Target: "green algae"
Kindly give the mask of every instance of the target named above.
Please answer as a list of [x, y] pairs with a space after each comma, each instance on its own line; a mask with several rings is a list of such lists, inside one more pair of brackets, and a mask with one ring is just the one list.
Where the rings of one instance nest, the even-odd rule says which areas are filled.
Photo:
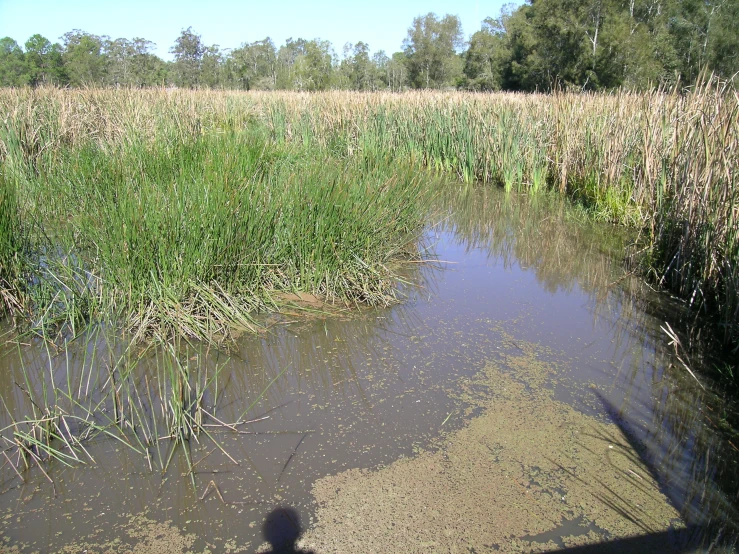
[[[470, 384], [468, 399], [483, 410], [483, 414], [469, 420], [464, 428], [447, 434], [431, 449], [378, 470], [354, 469], [318, 480], [313, 490], [318, 506], [317, 523], [304, 538], [304, 545], [320, 552], [447, 552], [488, 551], [517, 552], [544, 551], [568, 545], [597, 543], [606, 539], [635, 536], [683, 527], [682, 521], [618, 426], [585, 415], [553, 397], [553, 393], [543, 386], [556, 372], [555, 364], [543, 360], [534, 346], [520, 342], [520, 355], [507, 357], [501, 362], [490, 362]], [[535, 536], [566, 528], [556, 541], [536, 542]], [[563, 522], [581, 520], [583, 532], [573, 535]]]

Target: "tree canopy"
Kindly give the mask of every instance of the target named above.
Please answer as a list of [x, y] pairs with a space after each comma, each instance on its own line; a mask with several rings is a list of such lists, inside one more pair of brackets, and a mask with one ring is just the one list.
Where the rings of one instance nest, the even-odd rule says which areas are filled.
[[340, 57], [330, 42], [319, 39], [290, 38], [278, 47], [269, 37], [243, 44], [232, 50], [206, 44], [192, 27], [182, 30], [170, 50], [174, 60], [165, 62], [154, 54], [155, 44], [143, 38], [110, 38], [72, 29], [55, 43], [36, 33], [21, 46], [11, 37], [0, 38], [0, 86], [97, 86], [211, 88], [314, 91], [336, 89], [400, 91], [406, 88], [459, 88], [483, 91], [545, 91], [558, 87], [586, 90], [611, 89], [624, 86], [634, 89], [694, 82], [704, 70], [732, 80], [739, 70], [739, 0], [527, 0], [523, 5], [506, 5], [497, 16], [486, 17], [479, 29], [466, 39], [458, 16], [429, 13], [414, 18], [398, 53], [374, 52], [366, 42], [346, 43]]

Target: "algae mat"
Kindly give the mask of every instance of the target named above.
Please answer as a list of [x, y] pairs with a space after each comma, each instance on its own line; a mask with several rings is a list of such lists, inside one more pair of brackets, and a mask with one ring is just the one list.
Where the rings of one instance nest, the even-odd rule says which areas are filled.
[[660, 491], [659, 486], [618, 426], [584, 414], [557, 400], [542, 384], [554, 369], [538, 359], [532, 348], [526, 348], [524, 354], [504, 364], [489, 363], [469, 388], [468, 397], [483, 410], [483, 414], [470, 420], [462, 429], [449, 433], [432, 449], [376, 470], [354, 469], [316, 481], [313, 491], [318, 505], [315, 525], [303, 536], [302, 546], [320, 552], [542, 552], [618, 538], [645, 535], [684, 527], [679, 515]]

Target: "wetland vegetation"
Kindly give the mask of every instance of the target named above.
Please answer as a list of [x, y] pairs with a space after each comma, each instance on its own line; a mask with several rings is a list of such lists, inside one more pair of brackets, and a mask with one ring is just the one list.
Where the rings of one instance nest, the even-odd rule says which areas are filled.
[[[153, 345], [144, 352], [112, 332], [82, 335], [58, 349], [42, 338], [25, 337], [0, 346], [0, 393], [8, 408], [1, 415], [4, 449], [25, 483], [7, 462], [1, 469], [0, 532], [23, 550], [45, 549], [125, 552], [171, 540], [171, 551], [222, 550], [233, 544], [252, 552], [260, 542], [259, 529], [271, 507], [293, 503], [312, 530], [307, 538], [324, 551], [335, 541], [355, 544], [363, 539], [359, 517], [333, 527], [327, 522], [353, 493], [397, 475], [395, 461], [412, 471], [419, 463], [428, 469], [425, 489], [451, 492], [426, 497], [435, 502], [457, 494], [482, 470], [503, 514], [526, 510], [532, 520], [498, 519], [492, 531], [504, 552], [547, 542], [549, 548], [611, 540], [638, 531], [684, 537], [683, 524], [700, 531], [691, 540], [708, 546], [719, 536], [722, 544], [734, 540], [736, 477], [736, 406], [706, 375], [698, 373], [705, 391], [679, 364], [659, 325], [678, 322], [681, 306], [651, 292], [635, 275], [624, 275], [620, 253], [631, 238], [624, 228], [587, 221], [587, 214], [555, 195], [507, 194], [496, 187], [441, 184], [433, 203], [440, 222], [424, 231], [423, 244], [447, 265], [409, 264], [401, 278], [419, 284], [405, 289], [406, 300], [389, 308], [355, 310], [352, 317], [320, 314], [289, 325], [278, 313], [257, 321], [270, 331], [239, 337], [229, 352], [183, 341]], [[422, 542], [460, 544], [462, 526], [434, 502], [411, 522], [399, 502], [395, 529], [414, 529], [401, 537], [377, 527], [386, 544], [404, 544], [424, 535]], [[542, 429], [536, 414], [546, 412], [557, 440], [527, 442]], [[554, 465], [555, 461], [585, 477], [592, 461], [598, 468], [598, 481], [584, 485]], [[589, 428], [609, 431], [594, 438], [570, 423], [560, 428], [551, 413]], [[694, 370], [711, 366], [713, 351], [690, 360]], [[454, 504], [478, 518], [484, 516], [460, 494]], [[667, 518], [656, 521], [639, 510], [645, 500]], [[46, 436], [52, 448], [80, 460], [47, 458]], [[364, 504], [368, 514], [389, 504], [386, 496]], [[30, 454], [19, 458], [18, 441], [43, 461], [38, 467]], [[35, 428], [43, 447], [21, 440]], [[499, 438], [489, 436], [489, 418], [498, 419]], [[327, 495], [333, 482], [347, 485], [339, 493]], [[315, 529], [314, 498], [322, 498]], [[510, 541], [501, 532], [527, 533]], [[601, 484], [620, 483], [615, 495]], [[390, 468], [377, 474], [356, 468]], [[509, 418], [514, 405], [523, 417]], [[660, 534], [643, 538], [660, 544]], [[447, 522], [435, 531], [429, 522]]]
[[[509, 266], [533, 267], [549, 294], [582, 290], [607, 298], [618, 296], [618, 317], [634, 327], [647, 307], [634, 306], [626, 286], [635, 287], [632, 276], [611, 271], [614, 257], [651, 283], [670, 288], [728, 352], [739, 342], [739, 244], [736, 169], [739, 158], [739, 97], [724, 83], [710, 78], [694, 89], [635, 93], [474, 94], [461, 92], [359, 93], [251, 93], [223, 91], [6, 89], [0, 91], [0, 231], [0, 303], [17, 353], [6, 353], [15, 368], [2, 397], [6, 491], [39, 473], [57, 493], [52, 468], [72, 468], [111, 459], [99, 443], [116, 444], [165, 481], [176, 466], [194, 501], [215, 497], [235, 510], [243, 504], [197, 471], [210, 461], [238, 466], [248, 453], [233, 454], [229, 446], [278, 404], [264, 402], [291, 367], [287, 357], [232, 398], [233, 370], [223, 371], [241, 335], [269, 338], [295, 312], [324, 319], [350, 310], [359, 318], [370, 307], [386, 307], [417, 294], [439, 255], [432, 234], [447, 233]], [[726, 454], [736, 437], [730, 400], [708, 396], [701, 401], [722, 415], [710, 420], [711, 433], [696, 432], [706, 421], [681, 398], [682, 380], [652, 412], [677, 427], [680, 417], [699, 440], [687, 457], [706, 464], [703, 484], [734, 467]], [[679, 491], [681, 517], [690, 518], [693, 504], [708, 505], [692, 482]], [[306, 379], [312, 389], [358, 379], [355, 371]], [[734, 509], [721, 492], [707, 494], [720, 522]], [[275, 480], [279, 482], [312, 429], [306, 425], [293, 433], [299, 439]], [[712, 355], [691, 351], [691, 364], [714, 365]], [[503, 190], [493, 202], [473, 191], [479, 186]], [[673, 360], [682, 378], [696, 380], [683, 371], [685, 352], [681, 349]], [[646, 350], [667, 339], [659, 332], [644, 342]], [[734, 490], [735, 480], [726, 477], [725, 490]], [[542, 236], [552, 247], [541, 252]], [[564, 224], [574, 218], [579, 232]]]
[[231, 49], [206, 45], [192, 28], [182, 30], [165, 62], [150, 42], [68, 31], [57, 45], [36, 34], [21, 47], [10, 36], [0, 39], [0, 550], [58, 551], [237, 551], [256, 548], [263, 514], [310, 522], [306, 543], [322, 551], [411, 551], [500, 548], [505, 551], [549, 551], [593, 543], [658, 551], [664, 547], [736, 550], [737, 541], [739, 286], [739, 96], [736, 89], [738, 0], [636, 2], [536, 0], [502, 10], [465, 41], [458, 16], [416, 16], [399, 53], [374, 52], [364, 42], [346, 43], [341, 60], [327, 40], [288, 39], [278, 48], [269, 37]]
[[733, 89], [713, 78], [687, 91], [637, 93], [480, 96], [462, 93], [361, 94], [336, 92], [318, 95], [148, 90], [3, 90], [0, 95], [3, 114], [0, 214], [4, 308], [40, 327], [66, 325], [73, 329], [94, 319], [117, 319], [135, 333], [172, 332], [202, 338], [227, 335], [229, 330], [251, 328], [247, 313], [274, 305], [276, 291], [306, 292], [329, 301], [387, 303], [394, 294], [392, 262], [418, 255], [415, 240], [426, 219], [430, 176], [490, 183], [518, 191], [556, 190], [583, 205], [592, 218], [632, 227], [640, 234], [630, 259], [652, 280], [675, 291], [696, 310], [712, 317], [724, 343], [735, 348], [739, 339], [739, 249], [736, 171], [739, 154], [739, 101]]

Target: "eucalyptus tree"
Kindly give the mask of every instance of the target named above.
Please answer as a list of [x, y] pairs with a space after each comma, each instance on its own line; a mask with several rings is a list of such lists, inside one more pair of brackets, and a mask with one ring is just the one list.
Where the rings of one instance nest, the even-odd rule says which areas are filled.
[[15, 40], [9, 37], [0, 38], [0, 86], [13, 87], [19, 87], [29, 84], [30, 77], [29, 73], [29, 69], [25, 59], [24, 52]]
[[333, 68], [334, 54], [332, 46], [330, 42], [326, 40], [314, 39], [305, 43], [304, 54], [299, 58], [296, 73], [297, 81], [296, 79], [297, 90], [319, 91], [330, 89], [333, 73]]
[[106, 53], [108, 60], [108, 82], [114, 86], [140, 87], [161, 84], [164, 79], [163, 71], [164, 65], [162, 61], [152, 53], [155, 47], [153, 42], [140, 38], [129, 39], [119, 38], [108, 43]]
[[684, 81], [691, 82], [695, 80], [702, 69], [707, 68], [717, 72], [725, 77], [731, 77], [739, 71], [739, 13], [739, 0], [681, 0], [669, 4], [665, 7], [669, 15], [668, 25], [670, 33], [675, 43], [680, 73]]
[[385, 66], [387, 85], [389, 89], [394, 92], [399, 92], [409, 85], [407, 63], [407, 59], [404, 52], [395, 52], [387, 62]]
[[510, 60], [510, 53], [506, 39], [504, 26], [501, 19], [486, 18], [483, 22], [481, 29], [472, 35], [467, 51], [463, 54], [464, 62], [465, 88], [487, 91], [501, 89], [503, 85], [503, 69]]
[[415, 17], [403, 44], [410, 84], [417, 88], [437, 88], [455, 85], [457, 80], [462, 74], [462, 61], [457, 54], [464, 45], [461, 24], [459, 18], [453, 15], [446, 15], [440, 19], [433, 13], [429, 13], [424, 16]]
[[333, 76], [333, 69], [334, 53], [330, 42], [318, 39], [308, 41], [301, 38], [294, 40], [289, 38], [279, 50], [277, 56], [277, 65], [276, 88], [282, 89], [304, 91], [316, 91], [330, 88]]
[[106, 84], [107, 66], [106, 46], [109, 42], [109, 37], [94, 35], [77, 29], [66, 33], [62, 36], [63, 46], [62, 58], [66, 74], [68, 75], [70, 84], [77, 86], [101, 86]]
[[301, 38], [294, 40], [289, 37], [279, 49], [277, 53], [276, 76], [276, 88], [288, 90], [295, 88], [296, 67], [301, 57], [305, 55], [307, 41]]
[[194, 32], [191, 26], [182, 31], [170, 51], [174, 56], [174, 62], [172, 67], [174, 82], [177, 86], [185, 88], [195, 88], [200, 84], [201, 70], [201, 66], [206, 49], [201, 39], [201, 36]]
[[355, 44], [347, 43], [344, 47], [344, 57], [338, 69], [341, 79], [341, 84], [340, 88], [345, 88], [362, 91], [377, 90], [379, 84], [378, 67], [370, 57], [370, 49], [367, 43], [360, 41]]
[[226, 81], [226, 72], [225, 57], [218, 45], [211, 45], [204, 48], [201, 61], [199, 81], [200, 86], [211, 88], [223, 88]]
[[382, 88], [387, 89], [389, 88], [388, 68], [391, 60], [384, 50], [380, 50], [372, 55], [372, 63], [375, 71], [376, 87], [378, 89]]
[[485, 72], [494, 77], [500, 68], [500, 88], [511, 90], [548, 90], [555, 86], [582, 89], [607, 89], [623, 86], [636, 89], [647, 89], [661, 84], [694, 83], [702, 70], [714, 71], [725, 78], [732, 78], [739, 69], [739, 35], [735, 30], [739, 25], [739, 0], [530, 0], [515, 9], [505, 8], [500, 17], [473, 35], [465, 59], [466, 85], [475, 88], [496, 87], [496, 79], [489, 83]]
[[32, 86], [55, 84], [64, 84], [68, 81], [64, 68], [62, 57], [62, 48], [60, 44], [56, 43], [52, 44], [48, 39], [39, 34], [34, 34], [25, 43], [25, 57], [28, 68], [29, 76], [29, 84]]
[[277, 82], [277, 51], [272, 40], [268, 38], [250, 43], [244, 43], [238, 48], [233, 50], [228, 58], [233, 70], [233, 78], [237, 87], [247, 90], [256, 89], [275, 89]]

